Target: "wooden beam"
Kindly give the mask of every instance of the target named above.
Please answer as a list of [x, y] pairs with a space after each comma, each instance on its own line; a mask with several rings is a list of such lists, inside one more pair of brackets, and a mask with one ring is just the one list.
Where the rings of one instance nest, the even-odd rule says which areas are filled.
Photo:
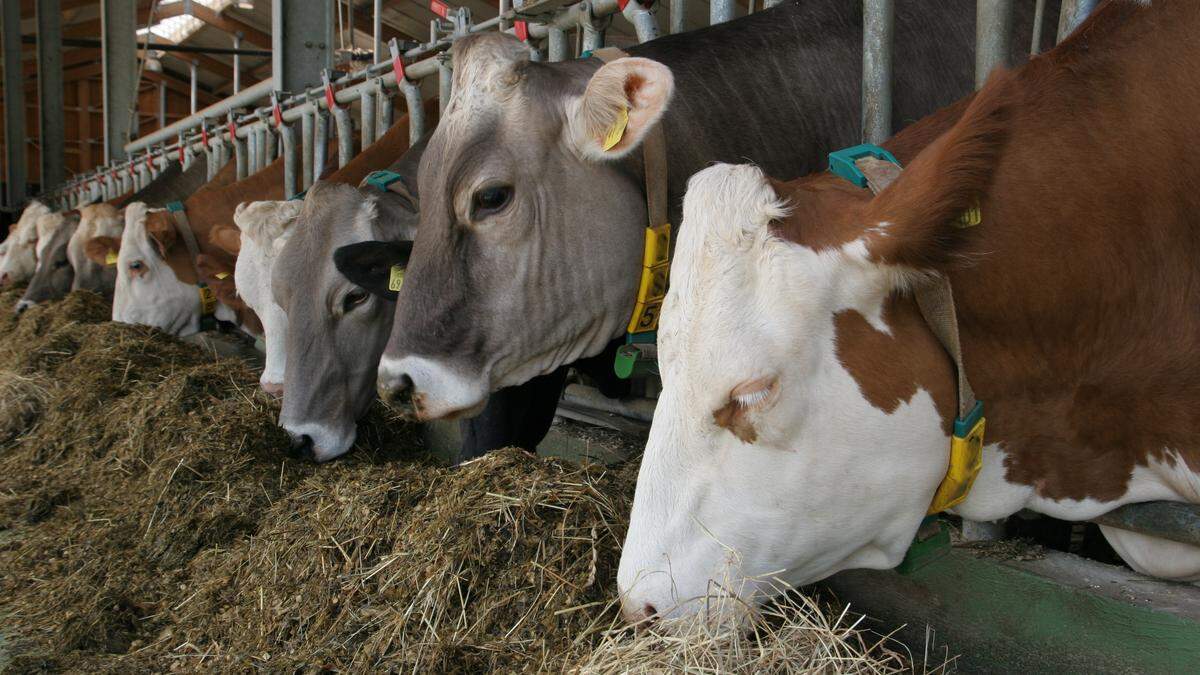
[[[60, 10], [64, 12], [85, 7], [95, 6], [97, 0], [60, 0]], [[27, 14], [33, 14], [37, 0], [21, 0], [21, 12], [23, 16]]]
[[[192, 3], [192, 16], [209, 25], [232, 35], [238, 32], [243, 33], [243, 40], [267, 49], [272, 48], [270, 35], [261, 31], [238, 19], [220, 14], [205, 6], [197, 3]], [[184, 3], [178, 3], [160, 9], [155, 15], [156, 21], [167, 17], [185, 15]]]
[[[93, 62], [101, 58], [100, 49], [90, 48], [81, 48], [67, 51], [63, 54], [62, 63], [64, 69], [78, 65]], [[37, 74], [37, 65], [35, 61], [22, 64], [22, 68], [24, 77], [35, 77]]]

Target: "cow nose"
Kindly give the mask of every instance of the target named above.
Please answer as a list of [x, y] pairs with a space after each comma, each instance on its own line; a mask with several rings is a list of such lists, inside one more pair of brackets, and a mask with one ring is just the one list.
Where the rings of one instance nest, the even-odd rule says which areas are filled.
[[647, 628], [654, 624], [659, 618], [657, 609], [653, 604], [645, 602], [635, 602], [631, 603], [622, 603], [622, 613], [625, 620], [630, 624], [641, 629]]
[[32, 301], [23, 299], [19, 301], [15, 307], [15, 313], [18, 315], [22, 314], [25, 311], [36, 304]]
[[380, 398], [387, 406], [404, 415], [415, 416], [416, 412], [414, 402], [414, 385], [410, 375], [403, 374], [398, 377], [387, 380], [380, 379], [377, 383], [377, 391]]
[[10, 275], [6, 272], [0, 275], [0, 285], [8, 285], [10, 282]]
[[304, 434], [299, 435], [291, 435], [291, 442], [288, 455], [294, 459], [315, 461], [314, 446], [311, 436]]
[[282, 383], [264, 382], [261, 385], [263, 390], [268, 394], [274, 397], [278, 398], [282, 397], [284, 390], [284, 386]]

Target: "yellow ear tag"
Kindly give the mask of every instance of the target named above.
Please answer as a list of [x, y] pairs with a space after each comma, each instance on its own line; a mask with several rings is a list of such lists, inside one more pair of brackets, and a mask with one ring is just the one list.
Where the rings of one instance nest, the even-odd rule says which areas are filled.
[[221, 280], [225, 280], [230, 276], [228, 272], [219, 272], [214, 275], [216, 279]]
[[980, 207], [977, 200], [973, 205], [961, 214], [957, 222], [958, 227], [963, 228], [972, 227], [978, 225], [982, 222], [982, 216]]
[[400, 265], [395, 265], [391, 267], [388, 285], [388, 290], [396, 292], [400, 290], [404, 280], [405, 268]]
[[118, 254], [114, 252], [110, 251], [106, 254], [105, 261], [106, 266], [112, 266], [117, 264], [118, 260]]
[[603, 143], [603, 150], [608, 151], [621, 141], [628, 124], [629, 118], [627, 107], [622, 107], [618, 116], [612, 127], [608, 131]]

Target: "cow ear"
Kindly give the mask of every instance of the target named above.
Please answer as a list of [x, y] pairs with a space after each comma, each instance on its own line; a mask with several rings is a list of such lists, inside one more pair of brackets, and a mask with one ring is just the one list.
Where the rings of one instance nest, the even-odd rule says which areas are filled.
[[237, 256], [239, 254], [241, 245], [241, 232], [237, 228], [223, 225], [214, 227], [210, 232], [209, 237], [210, 241], [213, 245], [231, 255]]
[[343, 246], [337, 249], [334, 254], [335, 265], [340, 273], [352, 283], [376, 295], [388, 300], [395, 300], [398, 292], [390, 289], [393, 267], [405, 268], [411, 255], [412, 241], [392, 242], [369, 241]]
[[98, 265], [105, 266], [109, 264], [110, 253], [113, 257], [118, 254], [120, 246], [120, 239], [106, 236], [99, 236], [88, 240], [85, 244], [85, 253], [87, 258]]
[[218, 287], [226, 285], [234, 289], [233, 267], [213, 256], [206, 254], [199, 254], [196, 260], [196, 265], [202, 280], [210, 285], [215, 291]]
[[169, 213], [165, 211], [160, 211], [147, 214], [145, 225], [146, 232], [151, 242], [155, 245], [160, 256], [165, 259], [168, 252], [176, 241], [177, 233]]
[[987, 212], [979, 209], [980, 201], [986, 197], [991, 185], [994, 167], [1008, 138], [1012, 75], [1007, 72], [996, 72], [954, 126], [922, 151], [904, 170], [897, 179], [875, 197], [866, 208], [864, 221], [869, 233], [865, 241], [871, 258], [883, 263], [922, 270], [940, 270], [961, 258], [961, 251], [975, 224], [987, 225]]
[[673, 94], [674, 86], [673, 75], [667, 66], [649, 59], [626, 56], [603, 65], [591, 78], [583, 95], [569, 104], [567, 131], [570, 143], [583, 158], [597, 160], [613, 160], [625, 156], [639, 145], [651, 129], [659, 122]]
[[414, 192], [407, 191], [403, 194], [392, 191], [392, 187], [399, 185], [399, 181], [389, 187], [389, 191], [381, 194], [377, 198], [378, 215], [376, 220], [388, 237], [396, 237], [402, 240], [410, 240], [415, 237], [416, 227], [419, 221], [419, 203]]

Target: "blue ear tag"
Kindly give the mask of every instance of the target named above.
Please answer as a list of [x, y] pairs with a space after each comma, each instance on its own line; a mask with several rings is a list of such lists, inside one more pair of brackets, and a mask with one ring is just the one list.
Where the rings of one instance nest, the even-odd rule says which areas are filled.
[[381, 191], [387, 191], [391, 184], [401, 179], [400, 174], [390, 171], [376, 171], [369, 174], [364, 181], [364, 182], [373, 186]]
[[862, 144], [829, 153], [829, 170], [859, 187], [864, 188], [868, 186], [868, 180], [855, 163], [858, 160], [867, 157], [888, 161], [899, 166], [898, 160], [888, 151], [878, 146], [871, 144]]

